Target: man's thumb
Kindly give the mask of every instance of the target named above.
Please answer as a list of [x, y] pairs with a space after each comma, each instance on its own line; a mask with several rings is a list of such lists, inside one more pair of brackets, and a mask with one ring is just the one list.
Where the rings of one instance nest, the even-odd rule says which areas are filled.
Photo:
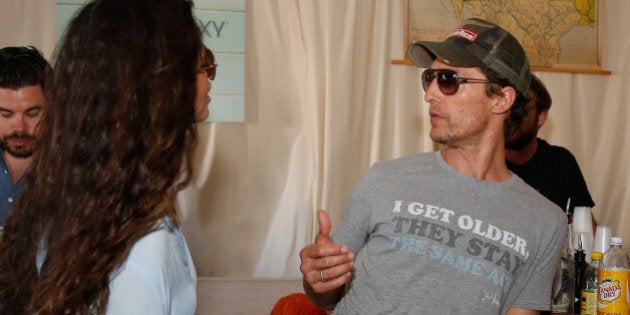
[[319, 233], [316, 239], [316, 243], [321, 245], [326, 244], [332, 243], [332, 240], [330, 238], [330, 234], [332, 226], [329, 216], [327, 211], [323, 210], [318, 210]]

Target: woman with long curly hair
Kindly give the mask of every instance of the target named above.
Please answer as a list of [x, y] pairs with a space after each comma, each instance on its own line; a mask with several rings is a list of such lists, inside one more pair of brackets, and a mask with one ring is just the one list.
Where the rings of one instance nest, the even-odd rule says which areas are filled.
[[191, 173], [190, 159], [196, 137], [195, 122], [206, 118], [209, 91], [216, 66], [201, 42], [200, 33], [192, 14], [192, 2], [187, 0], [95, 0], [86, 4], [71, 22], [57, 52], [40, 131], [41, 137], [14, 213], [7, 219], [3, 241], [0, 246], [0, 314], [194, 314], [196, 306], [196, 272], [185, 240], [182, 235], [174, 203], [177, 192], [187, 184]]

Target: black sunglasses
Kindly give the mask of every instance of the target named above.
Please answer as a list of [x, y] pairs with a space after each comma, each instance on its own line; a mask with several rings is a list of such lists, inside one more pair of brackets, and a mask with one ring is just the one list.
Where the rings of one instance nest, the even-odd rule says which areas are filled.
[[432, 81], [437, 78], [438, 87], [441, 92], [446, 95], [454, 95], [458, 90], [460, 84], [467, 83], [492, 83], [488, 80], [469, 78], [461, 77], [456, 71], [448, 69], [426, 69], [422, 74], [421, 78], [423, 90], [426, 92], [428, 89]]

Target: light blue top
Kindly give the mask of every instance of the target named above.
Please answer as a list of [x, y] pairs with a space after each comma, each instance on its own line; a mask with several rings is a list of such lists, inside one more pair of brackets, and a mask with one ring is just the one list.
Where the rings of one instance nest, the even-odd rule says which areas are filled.
[[[197, 280], [196, 271], [187, 245], [180, 228], [176, 227], [168, 217], [164, 217], [157, 225], [156, 230], [137, 241], [132, 248], [125, 262], [112, 273], [110, 283], [110, 292], [107, 309], [107, 314], [115, 315], [138, 314], [169, 314], [174, 315], [195, 314], [196, 308], [196, 286]], [[40, 247], [37, 257], [37, 266], [39, 271], [46, 257], [46, 250], [45, 245]]]

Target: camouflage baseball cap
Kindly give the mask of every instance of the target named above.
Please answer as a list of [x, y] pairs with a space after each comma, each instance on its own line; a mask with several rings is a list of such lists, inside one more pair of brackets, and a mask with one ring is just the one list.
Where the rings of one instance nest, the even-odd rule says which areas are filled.
[[407, 56], [416, 66], [428, 68], [436, 57], [455, 67], [476, 67], [485, 66], [492, 70], [502, 77], [508, 80], [520, 94], [526, 95], [529, 88], [531, 74], [528, 59], [522, 46], [509, 32], [499, 26], [487, 21], [477, 18], [466, 19], [444, 42], [414, 41], [408, 48]]

